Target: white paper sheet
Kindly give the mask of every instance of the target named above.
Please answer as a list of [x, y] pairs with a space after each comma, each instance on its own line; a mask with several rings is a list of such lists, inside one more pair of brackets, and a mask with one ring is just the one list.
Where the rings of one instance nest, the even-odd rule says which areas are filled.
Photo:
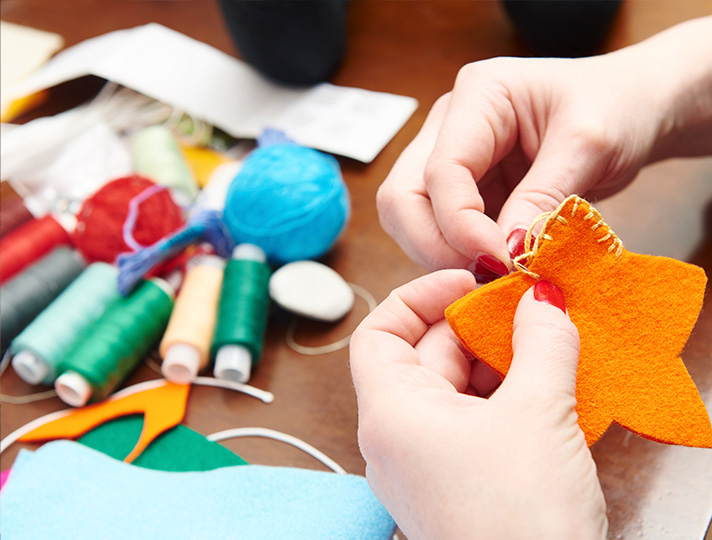
[[[418, 107], [414, 98], [325, 84], [309, 89], [290, 89], [271, 83], [248, 65], [210, 46], [155, 23], [142, 26], [113, 32], [83, 42], [62, 52], [36, 72], [10, 89], [8, 97], [20, 97], [84, 75], [95, 75], [130, 88], [207, 122], [238, 138], [256, 138], [266, 127], [279, 127], [298, 143], [370, 163]], [[335, 100], [327, 100], [323, 96], [337, 96]]]

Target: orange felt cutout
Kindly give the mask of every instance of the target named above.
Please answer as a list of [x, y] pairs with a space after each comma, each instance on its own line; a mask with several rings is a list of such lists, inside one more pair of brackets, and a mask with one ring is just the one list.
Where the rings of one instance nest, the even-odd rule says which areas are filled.
[[112, 419], [133, 414], [144, 413], [144, 422], [142, 432], [136, 446], [124, 460], [130, 463], [140, 455], [156, 437], [165, 431], [179, 424], [184, 417], [190, 385], [166, 382], [157, 387], [117, 397], [89, 406], [72, 410], [60, 418], [41, 426], [19, 438], [23, 442], [76, 438]]
[[445, 315], [455, 334], [470, 351], [502, 376], [506, 375], [512, 360], [512, 340], [514, 315], [521, 296], [539, 279], [551, 282], [562, 290], [570, 317], [578, 329], [581, 343], [576, 392], [579, 424], [590, 446], [600, 438], [611, 423], [615, 422], [640, 435], [660, 442], [698, 447], [712, 448], [712, 428], [704, 403], [679, 356], [694, 326], [702, 306], [707, 276], [701, 268], [669, 258], [629, 253], [597, 212], [582, 198], [571, 196], [548, 217], [531, 251], [515, 261], [520, 270], [476, 289], [447, 308]]

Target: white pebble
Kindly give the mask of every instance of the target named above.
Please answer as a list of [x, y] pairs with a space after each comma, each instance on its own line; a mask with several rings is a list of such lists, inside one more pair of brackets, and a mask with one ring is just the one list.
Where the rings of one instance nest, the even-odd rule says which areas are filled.
[[351, 309], [354, 303], [354, 295], [353, 291], [346, 281], [336, 272], [327, 266], [311, 260], [305, 260], [286, 264], [274, 272], [270, 280], [269, 289], [272, 300], [286, 310], [302, 316], [322, 321], [333, 322], [345, 316]]

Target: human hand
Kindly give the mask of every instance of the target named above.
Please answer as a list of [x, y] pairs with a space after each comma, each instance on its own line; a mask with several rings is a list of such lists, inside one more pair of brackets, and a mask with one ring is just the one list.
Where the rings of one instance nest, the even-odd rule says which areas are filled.
[[510, 256], [522, 253], [524, 232], [539, 214], [555, 209], [568, 195], [577, 194], [591, 198], [607, 196], [627, 185], [644, 165], [674, 155], [698, 155], [712, 150], [712, 16], [682, 24], [639, 44], [602, 56], [577, 59], [543, 58], [498, 58], [469, 64], [461, 69], [452, 91], [436, 102], [418, 135], [405, 150], [379, 189], [377, 201], [382, 225], [412, 259], [428, 268], [468, 268], [482, 281], [491, 280], [511, 269]]
[[605, 503], [593, 460], [577, 422], [575, 388], [579, 341], [576, 329], [561, 308], [563, 299], [559, 290], [542, 282], [524, 294], [516, 314], [513, 343], [514, 357], [507, 377], [488, 399], [473, 395], [487, 393], [493, 386], [482, 370], [483, 365], [468, 359], [443, 316], [445, 307], [476, 287], [472, 274], [462, 270], [445, 270], [420, 278], [394, 291], [358, 328], [351, 340], [351, 367], [359, 404], [359, 444], [367, 464], [366, 476], [372, 489], [408, 538], [588, 539], [605, 538], [607, 527]]

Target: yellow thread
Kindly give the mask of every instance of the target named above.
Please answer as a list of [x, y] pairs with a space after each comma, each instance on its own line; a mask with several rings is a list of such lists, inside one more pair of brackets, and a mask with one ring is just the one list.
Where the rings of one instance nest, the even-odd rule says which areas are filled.
[[541, 235], [543, 239], [548, 240], [553, 240], [553, 237], [552, 237], [548, 234], [545, 233]]
[[582, 199], [576, 197], [574, 201], [574, 204], [572, 210], [572, 217], [575, 217], [578, 207]]
[[525, 251], [530, 252], [536, 251], [539, 241], [538, 237], [535, 241], [534, 246], [531, 245], [531, 240], [533, 236], [533, 230], [535, 225], [541, 221], [549, 218], [554, 212], [546, 212], [539, 215], [532, 223], [528, 229], [525, 238]]
[[[605, 241], [612, 237], [612, 235], [609, 231], [606, 235], [596, 241], [600, 243]], [[615, 245], [615, 240], [614, 243], [611, 245]]]
[[595, 215], [595, 214], [592, 208], [589, 212], [583, 219], [586, 220], [592, 219]]
[[556, 219], [562, 223], [566, 225], [568, 225], [568, 220], [566, 220], [563, 216], [559, 215], [555, 217], [557, 218]]
[[528, 275], [536, 280], [540, 280], [540, 275], [533, 272], [519, 262], [515, 260], [514, 263], [515, 268], [523, 273], [524, 273]]

